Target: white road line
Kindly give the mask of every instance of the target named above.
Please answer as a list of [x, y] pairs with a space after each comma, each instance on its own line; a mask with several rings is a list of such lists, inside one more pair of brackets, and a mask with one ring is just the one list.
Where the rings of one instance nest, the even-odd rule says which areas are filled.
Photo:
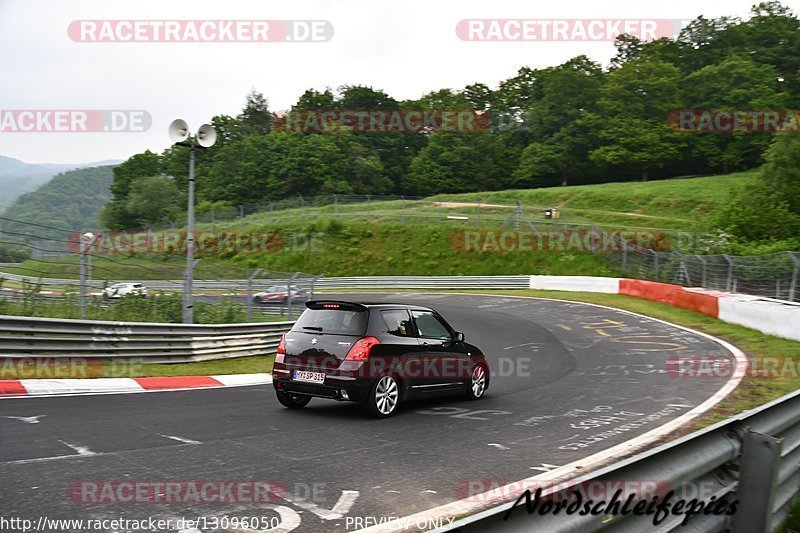
[[530, 467], [530, 469], [535, 470], [537, 470], [545, 472], [551, 471], [559, 467], [558, 465], [554, 465], [545, 463], [541, 463], [541, 466], [537, 467]]
[[[41, 462], [46, 462], [65, 459], [84, 458], [88, 456], [81, 454], [69, 454], [71, 455], [55, 456], [18, 460], [4, 462], [0, 462], [0, 465], [8, 465], [25, 464]], [[105, 455], [104, 453], [93, 453], [92, 456], [98, 456]]]
[[202, 442], [190, 439], [177, 436], [166, 435], [164, 434], [156, 433], [156, 435], [169, 439], [173, 440], [187, 444], [202, 444]]
[[359, 491], [347, 490], [343, 490], [335, 505], [330, 509], [323, 508], [313, 502], [306, 500], [283, 497], [286, 501], [311, 512], [324, 520], [334, 520], [343, 518], [350, 510], [359, 496]]
[[92, 456], [97, 454], [94, 452], [85, 447], [68, 443], [60, 439], [59, 442], [67, 446], [75, 451], [80, 456]]
[[41, 422], [37, 419], [48, 416], [46, 415], [38, 415], [30, 417], [6, 416], [0, 416], [0, 418], [13, 419], [21, 421], [25, 423], [32, 424], [36, 424]]

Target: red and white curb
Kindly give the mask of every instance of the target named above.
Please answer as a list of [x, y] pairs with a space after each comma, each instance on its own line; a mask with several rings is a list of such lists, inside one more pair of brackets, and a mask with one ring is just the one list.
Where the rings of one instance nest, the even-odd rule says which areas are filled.
[[709, 290], [701, 288], [688, 288], [671, 284], [633, 279], [578, 276], [555, 276], [535, 275], [530, 277], [530, 289], [595, 292], [626, 295], [663, 303], [673, 306], [698, 312], [718, 319], [722, 321], [754, 329], [763, 333], [800, 342], [800, 303], [755, 296]]
[[252, 374], [241, 374], [201, 376], [114, 378], [62, 379], [40, 379], [0, 380], [0, 398], [7, 398], [25, 396], [51, 396], [130, 393], [186, 390], [206, 388], [233, 387], [272, 384], [272, 375], [267, 373], [254, 373]]

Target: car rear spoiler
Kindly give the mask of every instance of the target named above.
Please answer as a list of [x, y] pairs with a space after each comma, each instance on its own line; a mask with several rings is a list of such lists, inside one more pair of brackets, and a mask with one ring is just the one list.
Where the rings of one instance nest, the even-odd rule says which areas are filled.
[[306, 307], [310, 309], [339, 309], [355, 311], [366, 311], [368, 308], [364, 305], [356, 302], [352, 302], [332, 300], [310, 300], [305, 303]]

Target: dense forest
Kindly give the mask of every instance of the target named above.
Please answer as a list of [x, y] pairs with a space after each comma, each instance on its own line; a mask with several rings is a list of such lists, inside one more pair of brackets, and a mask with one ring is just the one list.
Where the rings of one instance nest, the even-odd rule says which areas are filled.
[[[111, 199], [112, 165], [72, 170], [59, 174], [33, 192], [26, 193], [17, 198], [3, 213], [2, 229], [8, 241], [30, 241], [30, 234], [51, 237], [57, 236], [63, 238], [63, 232], [49, 230], [47, 227], [70, 229], [92, 229], [98, 227], [97, 215], [100, 210]], [[58, 248], [54, 242], [46, 248]], [[65, 246], [62, 241], [58, 245]]]
[[[291, 111], [364, 110], [472, 110], [490, 119], [490, 126], [485, 132], [465, 133], [427, 128], [421, 131], [376, 133], [338, 128], [331, 132], [295, 132], [279, 127], [283, 117], [270, 111], [266, 96], [252, 90], [239, 116], [216, 115], [212, 121], [220, 137], [214, 148], [198, 152], [197, 187], [199, 205], [251, 205], [299, 195], [332, 194], [395, 194], [416, 195], [605, 182], [726, 173], [761, 166], [775, 133], [700, 134], [677, 131], [669, 126], [669, 115], [680, 109], [730, 109], [745, 110], [800, 109], [800, 19], [778, 1], [755, 5], [749, 18], [694, 19], [676, 38], [645, 42], [623, 34], [615, 40], [616, 54], [606, 67], [580, 55], [558, 66], [543, 68], [522, 67], [517, 74], [492, 88], [479, 82], [457, 90], [444, 88], [412, 100], [397, 100], [382, 90], [357, 84], [322, 90], [309, 89], [299, 97]], [[188, 155], [186, 148], [174, 146], [159, 154], [148, 152], [135, 155], [114, 169], [111, 200], [100, 216], [110, 228], [129, 228], [159, 223], [179, 216], [184, 206]]]

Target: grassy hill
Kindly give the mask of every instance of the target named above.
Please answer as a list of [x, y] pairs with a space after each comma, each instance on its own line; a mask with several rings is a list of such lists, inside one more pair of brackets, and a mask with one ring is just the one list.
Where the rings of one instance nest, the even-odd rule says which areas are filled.
[[[86, 229], [98, 227], [97, 215], [99, 211], [112, 197], [109, 189], [113, 176], [112, 172], [113, 166], [102, 166], [68, 171], [58, 175], [34, 191], [24, 194], [15, 200], [3, 213], [4, 217], [20, 221], [69, 229]], [[2, 227], [3, 231], [54, 237], [61, 236], [56, 232], [23, 224], [5, 221]], [[24, 237], [11, 235], [16, 238]]]
[[37, 164], [26, 163], [20, 160], [0, 155], [0, 210], [9, 205], [24, 193], [36, 190], [40, 186], [46, 183], [57, 174], [71, 170], [118, 164], [121, 161], [111, 160], [92, 163], [72, 164], [53, 164], [49, 163]]
[[[202, 261], [198, 278], [246, 277], [246, 270], [258, 268], [290, 272], [324, 273], [329, 276], [364, 275], [432, 275], [527, 274], [618, 275], [600, 256], [579, 252], [464, 252], [457, 243], [464, 230], [474, 230], [480, 217], [481, 228], [514, 227], [508, 218], [513, 212], [514, 200], [521, 200], [526, 217], [541, 229], [545, 229], [544, 206], [559, 206], [562, 210], [562, 221], [578, 224], [596, 223], [600, 225], [702, 231], [715, 212], [725, 204], [731, 192], [753, 177], [753, 172], [723, 176], [630, 183], [620, 183], [440, 196], [422, 200], [401, 200], [299, 208], [295, 207], [259, 213], [244, 217], [199, 224], [198, 231], [277, 232], [284, 238], [284, 247], [278, 252], [198, 254]], [[160, 254], [147, 257], [111, 256], [108, 261], [95, 258], [95, 279], [179, 279], [183, 268], [181, 256]], [[29, 261], [17, 273], [28, 276], [35, 271], [51, 277], [78, 277], [75, 256], [58, 259], [52, 263]]]
[[524, 204], [560, 207], [562, 211], [589, 218], [597, 222], [628, 225], [644, 225], [667, 228], [684, 228], [688, 226], [703, 225], [708, 222], [708, 215], [712, 214], [727, 202], [731, 194], [757, 175], [758, 170], [726, 175], [642, 182], [626, 182], [520, 190], [513, 190], [440, 196], [450, 201], [474, 202], [479, 198], [484, 202], [519, 200]]

